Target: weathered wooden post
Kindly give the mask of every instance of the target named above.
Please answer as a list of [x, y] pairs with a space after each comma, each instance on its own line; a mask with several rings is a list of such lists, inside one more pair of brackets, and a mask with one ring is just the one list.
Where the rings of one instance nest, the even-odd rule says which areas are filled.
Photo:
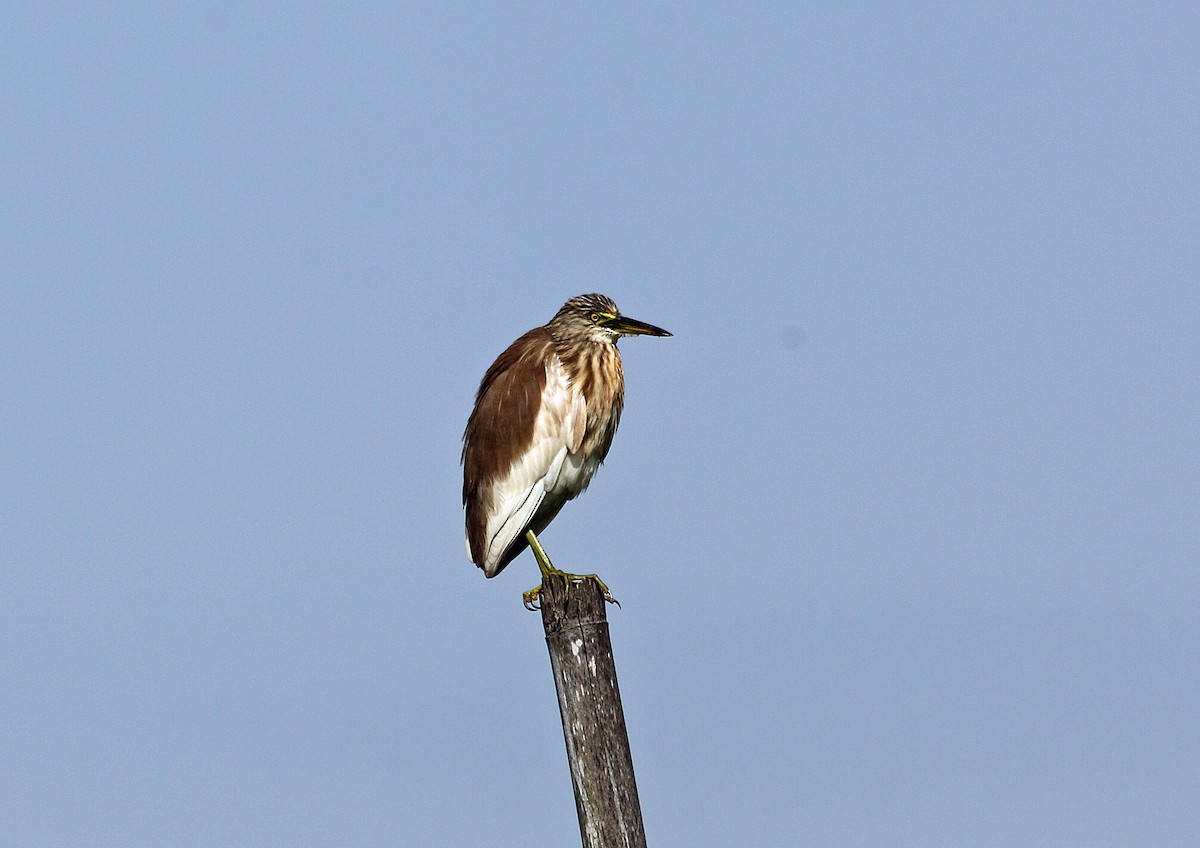
[[541, 612], [556, 687], [580, 827], [583, 848], [645, 848], [646, 841], [606, 616], [605, 602], [597, 584], [587, 579], [568, 588], [565, 581], [552, 575], [542, 579]]

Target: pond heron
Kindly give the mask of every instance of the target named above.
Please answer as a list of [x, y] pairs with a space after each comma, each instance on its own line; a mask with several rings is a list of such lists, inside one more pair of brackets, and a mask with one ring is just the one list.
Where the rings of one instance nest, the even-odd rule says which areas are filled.
[[[527, 547], [532, 547], [542, 575], [555, 574], [572, 583], [587, 579], [596, 581], [608, 601], [616, 601], [595, 574], [577, 575], [560, 571], [551, 564], [537, 538], [567, 502], [583, 492], [609, 451], [624, 404], [624, 377], [617, 342], [623, 335], [671, 336], [661, 328], [623, 316], [609, 297], [590, 293], [569, 299], [548, 323], [523, 334], [500, 355], [483, 376], [463, 438], [462, 464], [467, 548], [470, 558], [489, 578], [495, 576]], [[523, 594], [525, 605], [535, 610], [539, 603], [540, 586]]]

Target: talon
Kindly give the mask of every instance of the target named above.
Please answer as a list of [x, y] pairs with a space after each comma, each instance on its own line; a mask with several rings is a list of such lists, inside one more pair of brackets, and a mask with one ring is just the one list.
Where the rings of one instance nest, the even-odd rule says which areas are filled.
[[530, 611], [538, 611], [540, 608], [540, 599], [541, 587], [539, 586], [523, 593], [523, 603], [526, 609]]
[[615, 598], [605, 583], [595, 574], [589, 574], [585, 575], [576, 575], [581, 581], [585, 579], [594, 581], [601, 590], [603, 598], [606, 602], [615, 604], [620, 608], [620, 603]]

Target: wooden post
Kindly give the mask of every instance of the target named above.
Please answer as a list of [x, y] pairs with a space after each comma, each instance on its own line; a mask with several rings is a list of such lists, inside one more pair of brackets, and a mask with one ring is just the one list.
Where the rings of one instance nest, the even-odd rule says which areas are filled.
[[541, 612], [559, 703], [582, 840], [583, 848], [646, 848], [646, 841], [606, 617], [605, 601], [596, 583], [587, 579], [568, 588], [564, 580], [548, 575], [542, 582]]

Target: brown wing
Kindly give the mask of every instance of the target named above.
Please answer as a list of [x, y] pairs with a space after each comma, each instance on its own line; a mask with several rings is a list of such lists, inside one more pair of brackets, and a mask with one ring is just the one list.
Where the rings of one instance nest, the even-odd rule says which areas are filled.
[[463, 436], [462, 464], [464, 469], [463, 502], [466, 509], [466, 536], [472, 561], [483, 568], [487, 541], [488, 516], [494, 508], [493, 486], [530, 447], [546, 381], [545, 363], [554, 342], [546, 327], [539, 327], [526, 333], [501, 354], [486, 372], [478, 391], [475, 405]]

